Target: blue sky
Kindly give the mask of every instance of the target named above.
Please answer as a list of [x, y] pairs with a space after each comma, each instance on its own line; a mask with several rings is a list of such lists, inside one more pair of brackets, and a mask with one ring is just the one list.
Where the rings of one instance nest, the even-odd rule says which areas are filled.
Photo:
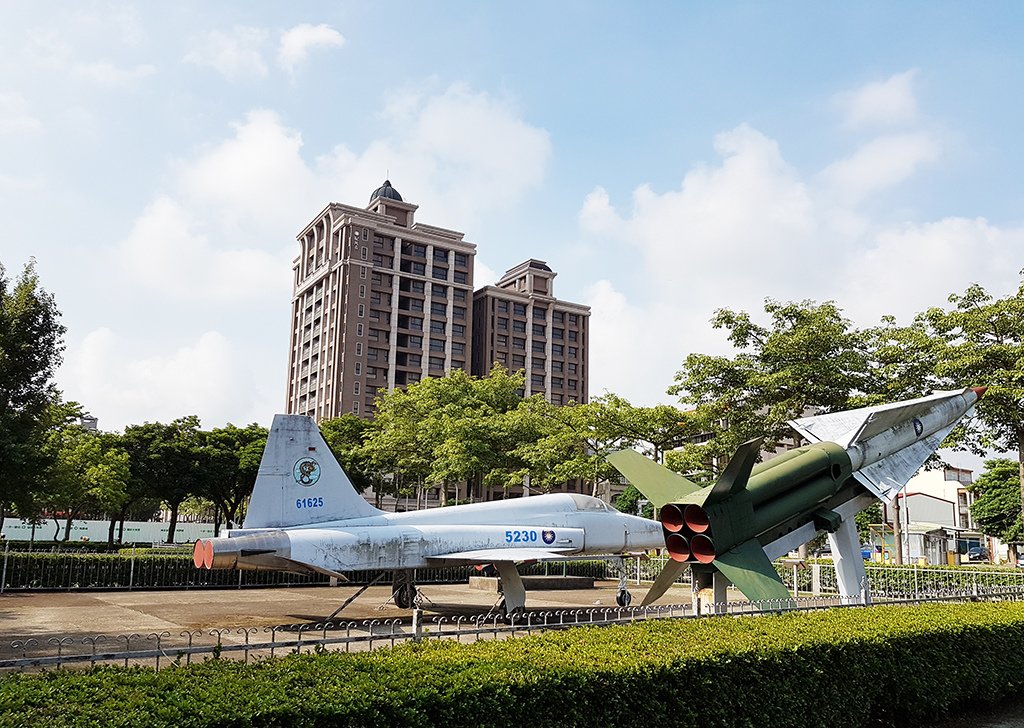
[[9, 1], [0, 5], [0, 260], [15, 273], [31, 255], [65, 315], [68, 347], [58, 384], [110, 429], [197, 412], [207, 426], [269, 420], [284, 404], [290, 275], [296, 233], [330, 201], [363, 204], [387, 174], [425, 223], [458, 229], [478, 245], [478, 285], [529, 256], [544, 259], [557, 271], [556, 295], [592, 305], [591, 394], [612, 390], [641, 405], [671, 400], [663, 393], [687, 353], [727, 351], [723, 336], [706, 323], [719, 306], [758, 311], [763, 298], [835, 300], [863, 326], [890, 312], [904, 320], [976, 280], [1001, 295], [1015, 289], [1024, 263], [1021, 22], [1024, 11], [1018, 3], [477, 3], [46, 3]]

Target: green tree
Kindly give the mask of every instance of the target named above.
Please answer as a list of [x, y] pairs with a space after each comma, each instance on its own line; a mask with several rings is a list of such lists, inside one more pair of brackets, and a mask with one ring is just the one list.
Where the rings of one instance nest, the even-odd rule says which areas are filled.
[[357, 490], [361, 492], [375, 484], [376, 471], [372, 460], [369, 456], [365, 446], [367, 438], [373, 429], [373, 423], [350, 413], [338, 417], [325, 420], [319, 423], [320, 430], [327, 444]]
[[33, 492], [41, 484], [40, 475], [47, 466], [41, 448], [45, 426], [42, 421], [48, 406], [58, 400], [58, 394], [51, 380], [62, 359], [64, 327], [60, 323], [60, 315], [53, 297], [40, 286], [34, 263], [30, 261], [13, 283], [0, 263], [0, 528], [8, 510], [14, 506], [22, 515], [31, 516]]
[[1024, 541], [1024, 521], [1020, 505], [1019, 464], [1009, 459], [990, 459], [985, 462], [985, 470], [967, 489], [976, 495], [971, 508], [971, 514], [982, 533], [999, 539], [1005, 543], [1011, 544], [1015, 561], [1016, 550], [1014, 543]]
[[245, 501], [252, 493], [268, 435], [267, 429], [255, 423], [242, 428], [229, 424], [223, 427], [197, 433], [198, 451], [193, 453], [197, 467], [195, 494], [209, 500], [215, 507], [215, 531], [219, 532], [222, 515], [230, 529], [241, 523], [240, 512]]
[[65, 520], [63, 540], [68, 541], [73, 520], [85, 510], [117, 511], [127, 499], [126, 488], [130, 470], [128, 454], [118, 447], [117, 438], [83, 428], [79, 423], [82, 409], [74, 402], [51, 407], [50, 418], [61, 423], [48, 430], [43, 445], [43, 450], [50, 463], [46, 476], [46, 485], [42, 499], [51, 514], [63, 513]]
[[913, 330], [898, 328], [892, 321], [875, 329], [858, 329], [852, 325], [835, 303], [806, 301], [784, 304], [767, 298], [764, 309], [771, 322], [768, 327], [755, 323], [749, 314], [721, 308], [712, 319], [713, 328], [728, 330], [728, 339], [737, 350], [734, 356], [689, 355], [668, 391], [693, 408], [684, 414], [682, 430], [693, 439], [669, 463], [677, 470], [716, 476], [741, 443], [754, 437], [766, 436], [766, 444], [792, 442], [794, 437], [788, 421], [811, 412], [823, 413], [863, 406], [885, 397], [898, 398], [914, 370], [904, 364], [902, 377], [893, 377], [898, 368], [896, 352], [900, 341], [912, 341]]
[[948, 387], [987, 386], [988, 390], [977, 406], [978, 416], [967, 421], [953, 432], [950, 439], [982, 456], [994, 449], [1005, 452], [1016, 452], [1018, 464], [1018, 509], [1024, 509], [1024, 281], [1015, 293], [996, 299], [977, 283], [969, 286], [963, 294], [950, 295], [951, 309], [933, 308], [918, 317], [936, 342], [936, 373]]
[[167, 543], [173, 543], [179, 507], [185, 499], [201, 492], [205, 475], [204, 468], [208, 461], [208, 452], [204, 451], [205, 444], [200, 433], [198, 417], [191, 415], [166, 423], [147, 423], [127, 427], [122, 438], [123, 445], [130, 458], [131, 477], [137, 489], [142, 490], [167, 505], [170, 513]]

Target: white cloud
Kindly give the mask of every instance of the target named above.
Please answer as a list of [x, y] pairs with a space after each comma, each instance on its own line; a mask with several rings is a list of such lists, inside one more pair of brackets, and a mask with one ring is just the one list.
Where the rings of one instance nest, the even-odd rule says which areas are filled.
[[193, 342], [179, 344], [167, 353], [139, 353], [137, 336], [123, 337], [108, 328], [101, 328], [91, 332], [81, 341], [70, 346], [61, 374], [61, 384], [67, 398], [79, 402], [100, 419], [100, 427], [108, 430], [148, 421], [168, 421], [188, 414], [199, 413], [205, 427], [220, 426], [229, 421], [241, 423], [257, 420], [266, 421], [268, 413], [274, 411], [276, 404], [254, 394], [251, 366], [224, 335], [215, 331], [204, 332]]
[[324, 24], [315, 25], [307, 24], [300, 24], [282, 33], [278, 53], [278, 61], [281, 67], [290, 73], [306, 61], [311, 51], [318, 48], [341, 47], [345, 41], [344, 37], [337, 31], [328, 25]]
[[187, 210], [169, 197], [160, 197], [149, 206], [137, 220], [128, 237], [116, 247], [114, 264], [124, 271], [129, 286], [143, 288], [151, 294], [158, 293], [174, 300], [189, 301], [240, 302], [265, 299], [276, 292], [283, 295], [288, 289], [290, 281], [290, 255], [284, 251], [275, 256], [255, 249], [218, 249], [203, 235], [196, 231], [196, 224]]
[[843, 115], [845, 127], [853, 129], [875, 126], [905, 125], [915, 122], [918, 116], [918, 106], [912, 87], [917, 74], [916, 68], [901, 73], [895, 74], [884, 81], [868, 83], [854, 90], [840, 93], [833, 97], [833, 102]]
[[[642, 403], [670, 400], [664, 393], [688, 352], [719, 353], [730, 351], [724, 332], [712, 330], [707, 322], [715, 309], [725, 307], [759, 314], [765, 296], [783, 300], [835, 300], [859, 325], [873, 325], [886, 313], [905, 321], [921, 310], [946, 303], [947, 296], [977, 280], [997, 294], [1015, 289], [1024, 242], [1024, 228], [1000, 228], [982, 219], [949, 218], [925, 223], [878, 222], [864, 216], [855, 206], [865, 195], [906, 180], [939, 155], [938, 141], [926, 133], [885, 136], [869, 142], [849, 158], [837, 161], [820, 174], [805, 178], [787, 164], [776, 142], [745, 125], [715, 138], [720, 161], [712, 165], [696, 165], [686, 173], [679, 188], [658, 193], [645, 184], [635, 188], [629, 213], [618, 212], [604, 189], [597, 187], [581, 202], [579, 224], [594, 246], [620, 261], [623, 246], [633, 246], [641, 265], [630, 273], [643, 284], [631, 290], [626, 276], [616, 276], [616, 286], [603, 282], [587, 291], [585, 302], [592, 306], [592, 390], [607, 388]], [[637, 359], [642, 360], [642, 376], [637, 377]]]
[[269, 35], [265, 29], [245, 26], [240, 26], [227, 33], [220, 31], [211, 31], [193, 39], [192, 47], [184, 57], [184, 61], [200, 66], [211, 67], [229, 80], [253, 76], [264, 77], [268, 75], [268, 69], [261, 53]]
[[825, 182], [839, 198], [851, 204], [855, 204], [872, 193], [886, 189], [902, 182], [914, 175], [922, 165], [936, 161], [941, 151], [940, 143], [932, 134], [925, 132], [908, 133], [884, 136], [871, 140], [859, 148], [853, 155], [830, 164], [822, 173]]
[[156, 67], [145, 63], [131, 68], [125, 68], [117, 66], [107, 61], [97, 61], [99, 62], [75, 64], [72, 69], [74, 76], [105, 86], [118, 86], [129, 85], [152, 75], [156, 72]]
[[474, 257], [474, 271], [473, 276], [474, 286], [478, 288], [496, 283], [500, 276], [482, 261], [479, 254]]
[[18, 94], [0, 94], [0, 134], [10, 134], [36, 131], [42, 128], [41, 122], [31, 114], [28, 102], [24, 97]]

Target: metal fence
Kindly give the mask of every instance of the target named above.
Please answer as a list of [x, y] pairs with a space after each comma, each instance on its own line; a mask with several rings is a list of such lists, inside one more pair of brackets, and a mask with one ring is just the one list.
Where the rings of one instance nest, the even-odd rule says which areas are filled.
[[[705, 606], [701, 615], [689, 603], [645, 607], [597, 608], [528, 612], [505, 619], [491, 613], [472, 617], [424, 617], [419, 609], [413, 611], [412, 618], [294, 624], [269, 627], [246, 627], [137, 634], [75, 636], [63, 635], [33, 637], [0, 644], [0, 672], [22, 671], [102, 665], [146, 666], [158, 669], [211, 659], [231, 659], [245, 662], [289, 654], [329, 651], [358, 652], [429, 640], [451, 640], [465, 643], [493, 639], [504, 639], [575, 627], [598, 627], [657, 619], [691, 619], [697, 617], [738, 616], [864, 606], [859, 599], [838, 597], [814, 597], [764, 602], [729, 602]], [[908, 604], [938, 601], [1024, 601], [1024, 588], [978, 595], [969, 593], [912, 599], [875, 601]]]

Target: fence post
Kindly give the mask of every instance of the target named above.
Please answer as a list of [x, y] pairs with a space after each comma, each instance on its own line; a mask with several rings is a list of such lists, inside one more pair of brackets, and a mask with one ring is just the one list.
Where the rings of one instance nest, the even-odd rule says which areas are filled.
[[920, 599], [920, 592], [918, 578], [918, 566], [915, 561], [914, 568], [914, 591], [915, 599]]
[[4, 556], [2, 572], [2, 576], [0, 576], [0, 595], [4, 592], [8, 567], [8, 562], [10, 546], [9, 542], [5, 541]]
[[134, 576], [135, 556], [136, 548], [133, 546], [132, 550], [130, 566], [129, 582], [128, 589], [130, 592], [133, 588]]
[[417, 607], [412, 610], [412, 618], [413, 640], [415, 642], [420, 642], [423, 636], [422, 623], [422, 610]]

